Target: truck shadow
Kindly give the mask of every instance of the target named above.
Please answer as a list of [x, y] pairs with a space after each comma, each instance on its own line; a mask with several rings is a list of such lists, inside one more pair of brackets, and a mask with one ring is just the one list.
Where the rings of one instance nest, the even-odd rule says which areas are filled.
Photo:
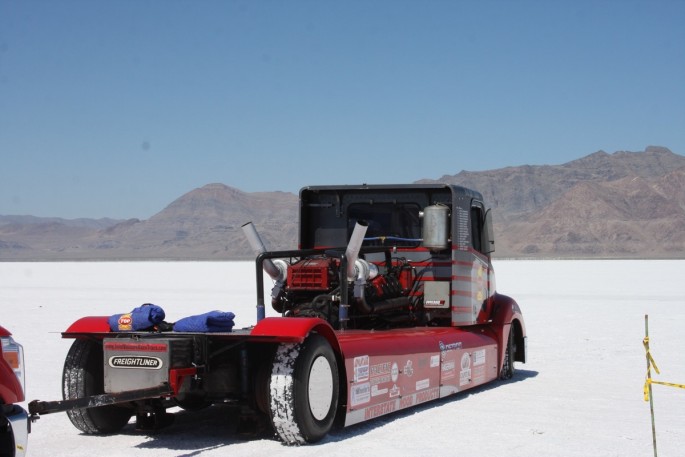
[[[141, 449], [166, 449], [179, 451], [178, 457], [193, 457], [212, 450], [240, 443], [261, 440], [273, 441], [273, 444], [279, 444], [268, 422], [245, 428], [239, 421], [240, 411], [237, 407], [225, 405], [217, 405], [198, 411], [189, 411], [179, 410], [174, 413], [174, 421], [172, 425], [154, 432], [138, 432], [132, 422], [119, 434], [132, 435], [146, 435], [148, 439], [134, 447]], [[521, 382], [534, 378], [539, 374], [537, 371], [517, 369], [514, 379], [501, 380], [446, 397], [418, 405], [345, 428], [339, 427], [333, 429], [319, 444], [338, 442], [370, 432], [377, 428], [397, 421], [415, 414], [432, 410], [453, 402], [458, 402], [471, 396], [504, 386]]]
[[147, 437], [145, 441], [134, 446], [140, 449], [167, 449], [181, 452], [176, 457], [191, 457], [200, 455], [204, 452], [238, 443], [255, 440], [276, 440], [268, 423], [256, 424], [252, 427], [244, 428], [239, 419], [240, 411], [238, 407], [223, 405], [215, 405], [198, 411], [185, 411], [180, 409], [173, 411], [174, 421], [170, 426], [154, 431], [139, 431], [135, 429], [135, 423], [130, 423], [120, 434], [135, 436], [143, 435]]
[[454, 402], [458, 402], [471, 396], [507, 385], [522, 382], [537, 376], [539, 372], [531, 370], [523, 370], [517, 368], [514, 377], [508, 380], [499, 380], [442, 398], [424, 403], [364, 422], [345, 428], [334, 429], [321, 443], [342, 441], [351, 437], [361, 436], [379, 427], [419, 413], [432, 410]]

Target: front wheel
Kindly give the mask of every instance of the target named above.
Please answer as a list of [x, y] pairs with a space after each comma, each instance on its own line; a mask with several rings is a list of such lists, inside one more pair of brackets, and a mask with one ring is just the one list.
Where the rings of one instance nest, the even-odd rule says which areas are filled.
[[271, 420], [274, 430], [286, 444], [302, 444], [316, 442], [323, 438], [332, 428], [337, 411], [339, 392], [339, 377], [335, 355], [328, 341], [322, 335], [312, 334], [301, 344], [280, 344], [274, 357], [269, 390], [269, 407]]
[[502, 369], [500, 375], [500, 379], [507, 380], [513, 378], [515, 371], [514, 363], [516, 347], [515, 342], [514, 334], [515, 330], [513, 324], [510, 329], [509, 334], [507, 341], [507, 346], [505, 351], [503, 364]]
[[[83, 398], [104, 393], [103, 353], [102, 342], [82, 339], [76, 339], [72, 345], [66, 357], [63, 373], [63, 399]], [[70, 410], [66, 413], [73, 425], [78, 429], [87, 434], [103, 434], [117, 432], [128, 423], [133, 411], [126, 407], [114, 405], [109, 405], [91, 408]]]

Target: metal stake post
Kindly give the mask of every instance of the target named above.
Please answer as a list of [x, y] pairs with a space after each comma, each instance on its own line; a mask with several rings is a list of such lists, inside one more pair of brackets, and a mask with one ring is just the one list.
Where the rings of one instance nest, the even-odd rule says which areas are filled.
[[654, 457], [657, 457], [656, 430], [655, 427], [655, 419], [653, 403], [652, 386], [651, 382], [649, 382], [651, 379], [651, 368], [649, 346], [648, 318], [648, 315], [645, 315], [645, 342], [646, 354], [648, 386], [648, 392], [649, 396], [650, 408], [652, 431], [653, 441]]

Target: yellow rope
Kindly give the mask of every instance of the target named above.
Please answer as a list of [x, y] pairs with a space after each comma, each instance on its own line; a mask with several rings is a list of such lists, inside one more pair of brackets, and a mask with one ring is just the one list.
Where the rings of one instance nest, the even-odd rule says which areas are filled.
[[657, 374], [661, 374], [651, 354], [649, 347], [649, 338], [646, 336], [643, 340], [643, 345], [645, 348], [647, 357], [649, 364], [647, 370], [646, 378], [643, 390], [644, 394], [644, 400], [649, 402], [649, 384], [656, 384], [674, 387], [678, 388], [685, 389], [685, 385], [652, 380], [651, 375], [650, 367], [653, 367]]

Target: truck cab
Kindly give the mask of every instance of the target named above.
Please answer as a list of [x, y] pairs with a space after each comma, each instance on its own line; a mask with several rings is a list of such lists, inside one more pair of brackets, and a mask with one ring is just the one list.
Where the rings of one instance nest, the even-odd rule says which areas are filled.
[[[460, 186], [436, 184], [406, 185], [319, 186], [303, 188], [300, 193], [300, 249], [312, 249], [347, 245], [357, 222], [362, 221], [367, 226], [360, 255], [369, 264], [378, 266], [379, 274], [366, 283], [377, 282], [376, 287], [366, 287], [365, 304], [350, 311], [362, 314], [372, 307], [376, 314], [390, 314], [393, 307], [387, 300], [406, 297], [413, 309], [421, 313], [404, 314], [408, 324], [447, 326], [471, 325], [487, 322], [491, 314], [495, 289], [494, 273], [489, 256], [494, 250], [490, 212], [486, 210], [480, 193]], [[400, 287], [387, 286], [395, 277]], [[393, 314], [393, 325], [399, 325], [397, 313]], [[394, 300], [395, 307], [399, 312], [401, 300]], [[389, 263], [383, 262], [389, 252], [392, 259]]]

